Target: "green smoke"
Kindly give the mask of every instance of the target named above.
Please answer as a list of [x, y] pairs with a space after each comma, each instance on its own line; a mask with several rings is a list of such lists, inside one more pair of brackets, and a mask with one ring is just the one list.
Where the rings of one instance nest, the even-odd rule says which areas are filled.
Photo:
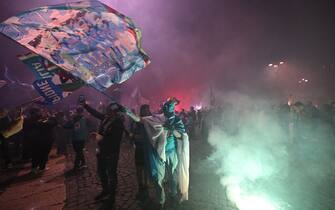
[[333, 179], [334, 169], [334, 130], [332, 122], [326, 122], [320, 114], [313, 118], [309, 118], [306, 113], [303, 119], [297, 120], [296, 112], [285, 113], [285, 120], [281, 111], [263, 100], [249, 98], [245, 96], [238, 95], [237, 97], [231, 96], [225, 104], [232, 104], [223, 108], [220, 112], [219, 119], [213, 120], [208, 141], [214, 150], [209, 159], [216, 167], [216, 172], [221, 178], [221, 183], [229, 199], [239, 210], [269, 210], [292, 209], [296, 210], [319, 209], [333, 209], [334, 185]]

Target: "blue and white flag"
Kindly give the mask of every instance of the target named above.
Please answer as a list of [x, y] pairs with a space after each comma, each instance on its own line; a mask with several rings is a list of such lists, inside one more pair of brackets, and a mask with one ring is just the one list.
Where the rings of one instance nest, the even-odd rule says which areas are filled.
[[33, 84], [34, 87], [38, 92], [44, 99], [43, 103], [49, 105], [55, 104], [63, 99], [63, 95], [62, 91], [59, 86], [55, 85], [50, 78], [45, 78], [47, 79], [36, 80]]
[[67, 3], [58, 5], [41, 7], [24, 12], [8, 19], [0, 24], [0, 32], [56, 65], [88, 84], [101, 91], [106, 89], [114, 84], [119, 84], [127, 80], [136, 72], [147, 66], [150, 62], [149, 58], [141, 47], [141, 32], [128, 17], [105, 5], [98, 1], [83, 1], [74, 3]]

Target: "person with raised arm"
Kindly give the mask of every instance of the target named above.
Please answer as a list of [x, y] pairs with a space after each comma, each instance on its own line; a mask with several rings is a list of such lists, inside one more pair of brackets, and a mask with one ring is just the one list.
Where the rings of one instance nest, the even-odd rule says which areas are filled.
[[115, 204], [115, 200], [117, 183], [117, 171], [120, 149], [120, 145], [125, 128], [124, 125], [124, 119], [121, 113], [122, 108], [119, 104], [115, 103], [111, 103], [107, 106], [104, 114], [96, 110], [87, 104], [85, 98], [81, 95], [78, 102], [91, 114], [95, 117], [101, 120], [98, 131], [96, 134], [96, 138], [98, 142], [97, 153], [97, 172], [101, 182], [102, 186], [102, 192], [95, 197], [96, 200], [99, 200], [108, 197], [109, 201], [109, 205], [113, 206]]

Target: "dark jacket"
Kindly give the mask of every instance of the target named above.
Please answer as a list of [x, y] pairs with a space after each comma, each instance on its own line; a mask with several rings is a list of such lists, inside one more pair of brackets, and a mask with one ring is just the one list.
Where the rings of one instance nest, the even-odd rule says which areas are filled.
[[52, 130], [56, 125], [57, 124], [55, 119], [51, 118], [45, 121], [34, 119], [25, 119], [23, 127], [24, 135], [25, 139], [30, 140], [30, 142], [45, 145], [51, 145], [53, 141]]
[[104, 155], [113, 154], [119, 154], [120, 150], [120, 145], [122, 138], [124, 130], [123, 118], [120, 114], [114, 117], [108, 117], [108, 116], [97, 111], [91, 107], [87, 105], [84, 105], [85, 109], [91, 114], [95, 117], [101, 120], [101, 122], [99, 128], [99, 134], [103, 136], [103, 138], [98, 144], [100, 151], [100, 153]]
[[64, 126], [65, 129], [69, 129], [73, 130], [72, 135], [72, 140], [75, 141], [86, 141], [88, 137], [88, 125], [87, 120], [84, 116], [80, 115], [76, 115], [71, 121], [67, 122]]

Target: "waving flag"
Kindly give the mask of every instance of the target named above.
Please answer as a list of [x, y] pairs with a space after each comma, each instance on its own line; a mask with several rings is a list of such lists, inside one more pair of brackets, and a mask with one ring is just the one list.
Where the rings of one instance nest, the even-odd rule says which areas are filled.
[[74, 91], [85, 85], [83, 81], [75, 77], [59, 67], [42, 57], [34, 53], [29, 53], [18, 58], [24, 62], [28, 66], [29, 66], [36, 79], [33, 85], [37, 91], [44, 99], [44, 104], [54, 104], [58, 102], [69, 95]]
[[105, 5], [97, 1], [80, 1], [82, 2], [70, 3], [42, 7], [27, 11], [8, 19], [0, 24], [0, 32], [56, 65], [67, 72], [80, 79], [91, 86], [101, 91], [106, 89], [114, 84], [119, 84], [127, 80], [136, 72], [142, 69], [148, 65], [150, 60], [141, 47], [141, 32], [128, 17]]

